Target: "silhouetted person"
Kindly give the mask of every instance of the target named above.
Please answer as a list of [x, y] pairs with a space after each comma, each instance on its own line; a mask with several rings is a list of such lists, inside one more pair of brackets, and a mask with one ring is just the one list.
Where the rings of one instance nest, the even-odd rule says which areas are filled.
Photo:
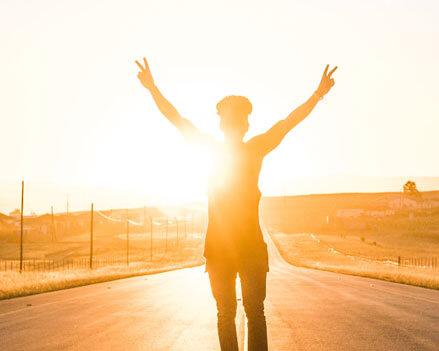
[[235, 322], [237, 304], [235, 286], [237, 273], [241, 281], [243, 303], [248, 322], [248, 351], [267, 350], [267, 334], [264, 310], [264, 301], [266, 294], [266, 275], [269, 270], [267, 249], [259, 223], [258, 208], [261, 195], [258, 185], [258, 181], [263, 159], [268, 153], [278, 146], [286, 134], [307, 116], [335, 83], [331, 76], [337, 67], [328, 72], [329, 66], [326, 66], [318, 88], [305, 103], [296, 109], [286, 118], [278, 122], [266, 132], [253, 138], [246, 142], [242, 140], [249, 128], [248, 117], [252, 110], [252, 105], [247, 98], [240, 96], [228, 96], [217, 103], [217, 111], [220, 118], [220, 127], [224, 134], [224, 142], [220, 142], [202, 133], [189, 121], [183, 118], [169, 101], [165, 99], [154, 83], [147, 61], [144, 59], [143, 65], [136, 61], [140, 70], [138, 77], [143, 86], [149, 90], [160, 111], [182, 133], [186, 140], [203, 144], [211, 149], [214, 160], [208, 183], [208, 225], [204, 251], [212, 292], [217, 304], [218, 314], [218, 334], [222, 351], [238, 351], [238, 346]]

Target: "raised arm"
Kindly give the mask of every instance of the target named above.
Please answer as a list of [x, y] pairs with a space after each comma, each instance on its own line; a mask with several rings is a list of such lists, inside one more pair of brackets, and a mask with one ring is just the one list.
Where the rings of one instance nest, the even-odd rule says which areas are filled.
[[146, 59], [143, 57], [143, 65], [137, 61], [135, 61], [140, 70], [137, 76], [142, 84], [151, 94], [157, 106], [160, 111], [174, 126], [178, 128], [181, 133], [188, 139], [193, 139], [201, 136], [201, 134], [197, 128], [188, 120], [182, 117], [177, 110], [162, 94], [155, 84]]
[[338, 67], [333, 68], [328, 74], [329, 65], [327, 65], [324, 71], [319, 85], [317, 89], [306, 102], [301, 105], [293, 111], [284, 119], [278, 122], [266, 132], [253, 138], [249, 143], [253, 143], [259, 149], [261, 153], [266, 154], [268, 153], [278, 146], [288, 132], [291, 130], [308, 116], [317, 104], [329, 91], [335, 83], [332, 75], [337, 68]]

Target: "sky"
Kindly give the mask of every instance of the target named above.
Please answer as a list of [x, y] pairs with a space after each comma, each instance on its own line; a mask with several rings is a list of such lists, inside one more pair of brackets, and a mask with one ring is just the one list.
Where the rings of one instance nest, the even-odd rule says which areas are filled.
[[19, 206], [20, 181], [26, 180], [26, 211], [64, 210], [68, 198], [72, 209], [87, 208], [92, 201], [102, 208], [201, 200], [206, 194], [206, 155], [185, 144], [178, 132], [160, 115], [147, 91], [139, 84], [134, 60], [147, 56], [157, 86], [182, 114], [204, 131], [220, 137], [215, 105], [224, 95], [246, 95], [254, 103], [248, 138], [264, 131], [307, 99], [316, 88], [326, 64], [337, 65], [335, 86], [308, 118], [289, 134], [281, 146], [265, 158], [260, 180], [263, 195], [356, 191], [398, 191], [404, 178], [426, 179], [423, 190], [439, 189], [438, 177], [439, 77], [439, 1], [330, 1], [318, 0], [296, 1], [168, 1], [95, 1], [1, 0], [0, 5], [0, 39], [2, 50], [0, 57], [0, 148], [2, 152], [0, 168], [0, 212], [7, 212]]

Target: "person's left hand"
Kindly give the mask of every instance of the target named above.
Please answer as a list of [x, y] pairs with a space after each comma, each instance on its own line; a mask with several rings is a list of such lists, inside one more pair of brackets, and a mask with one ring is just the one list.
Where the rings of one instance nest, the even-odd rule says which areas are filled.
[[327, 94], [334, 85], [335, 83], [334, 79], [332, 78], [332, 74], [334, 73], [337, 68], [337, 66], [335, 66], [328, 74], [329, 65], [327, 65], [324, 71], [320, 82], [316, 92], [320, 98]]

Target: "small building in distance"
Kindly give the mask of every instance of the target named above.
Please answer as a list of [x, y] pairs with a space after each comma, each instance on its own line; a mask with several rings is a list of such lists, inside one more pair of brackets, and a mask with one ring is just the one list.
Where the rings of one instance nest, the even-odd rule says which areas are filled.
[[389, 200], [389, 208], [400, 210], [405, 209], [417, 210], [428, 209], [439, 208], [439, 201], [434, 199], [412, 198], [401, 195], [400, 197]]
[[336, 211], [336, 217], [341, 218], [356, 218], [361, 216], [365, 212], [363, 209], [357, 208], [348, 208], [344, 209], [340, 209]]

